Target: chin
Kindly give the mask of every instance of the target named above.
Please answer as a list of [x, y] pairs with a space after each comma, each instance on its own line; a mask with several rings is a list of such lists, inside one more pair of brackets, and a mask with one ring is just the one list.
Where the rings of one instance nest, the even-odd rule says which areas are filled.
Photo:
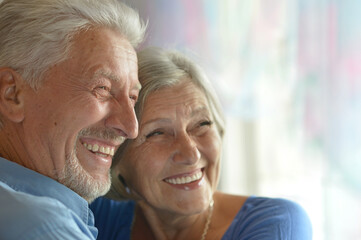
[[[71, 189], [82, 197], [90, 203], [96, 198], [100, 196], [105, 195], [109, 190], [111, 185], [111, 181], [110, 172], [104, 173], [105, 177], [94, 177], [87, 172], [80, 164], [76, 157], [68, 157], [64, 168], [59, 175], [59, 182]], [[75, 156], [74, 154], [71, 155]]]

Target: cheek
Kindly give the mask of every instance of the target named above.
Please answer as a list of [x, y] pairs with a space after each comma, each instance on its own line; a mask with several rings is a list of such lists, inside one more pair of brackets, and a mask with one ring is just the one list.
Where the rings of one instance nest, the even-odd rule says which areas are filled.
[[207, 173], [209, 180], [211, 183], [213, 188], [216, 188], [217, 185], [219, 180], [220, 168], [220, 164], [222, 145], [221, 139], [215, 134], [216, 135], [211, 135], [205, 139], [202, 145], [203, 146], [202, 150], [201, 150], [204, 157], [208, 164], [208, 168]]
[[220, 137], [216, 134], [210, 134], [210, 135], [203, 139], [202, 148], [201, 150], [205, 156], [207, 160], [208, 161], [212, 164], [219, 165], [220, 157], [221, 156], [222, 144]]
[[[79, 98], [68, 105], [63, 109], [63, 113], [67, 111], [71, 115], [73, 116], [73, 120], [79, 122], [96, 122], [104, 118], [110, 111], [110, 107], [108, 102], [104, 102], [100, 101], [94, 98], [84, 97], [83, 98]], [[72, 106], [71, 108], [68, 106]]]
[[161, 180], [162, 173], [165, 168], [167, 164], [168, 154], [167, 148], [158, 146], [154, 144], [149, 144], [132, 150], [133, 153], [131, 157], [127, 158], [129, 160], [126, 165], [124, 171], [126, 171], [128, 176], [131, 180], [132, 184], [138, 188], [146, 189], [150, 187], [154, 187], [157, 182]]
[[108, 107], [105, 103], [101, 103], [83, 95], [71, 98], [65, 96], [61, 99], [57, 98], [50, 99], [39, 104], [41, 105], [36, 112], [42, 112], [37, 118], [41, 118], [39, 122], [44, 125], [43, 127], [47, 128], [52, 127], [64, 130], [70, 128], [80, 128], [79, 130], [88, 126], [98, 121], [107, 114]]
[[70, 112], [81, 113], [87, 115], [92, 115], [96, 113], [104, 111], [108, 106], [108, 101], [97, 97], [94, 92], [90, 90], [83, 87], [75, 87], [69, 86], [68, 88], [59, 90], [59, 93], [53, 93], [57, 95], [52, 98], [56, 99], [57, 105], [60, 111], [66, 112]]

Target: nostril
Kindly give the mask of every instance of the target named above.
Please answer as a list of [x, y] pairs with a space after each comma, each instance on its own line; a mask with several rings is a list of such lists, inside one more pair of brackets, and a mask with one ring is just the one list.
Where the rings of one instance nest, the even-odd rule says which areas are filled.
[[128, 138], [128, 134], [123, 131], [124, 130], [119, 129], [115, 129], [115, 130], [119, 135], [120, 136], [126, 138]]

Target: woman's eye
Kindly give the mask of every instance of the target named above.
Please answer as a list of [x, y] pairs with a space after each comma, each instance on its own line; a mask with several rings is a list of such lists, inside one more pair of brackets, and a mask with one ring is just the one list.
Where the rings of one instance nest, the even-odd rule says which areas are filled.
[[200, 136], [207, 132], [210, 127], [213, 123], [214, 122], [210, 121], [206, 120], [207, 121], [202, 121], [196, 124], [192, 130], [191, 130], [194, 135], [196, 136]]
[[202, 121], [202, 123], [201, 121], [199, 125], [202, 126], [209, 126], [213, 124], [213, 122], [211, 121]]
[[157, 130], [155, 131], [154, 131], [146, 135], [146, 139], [147, 138], [155, 136], [161, 135], [164, 133], [161, 131]]

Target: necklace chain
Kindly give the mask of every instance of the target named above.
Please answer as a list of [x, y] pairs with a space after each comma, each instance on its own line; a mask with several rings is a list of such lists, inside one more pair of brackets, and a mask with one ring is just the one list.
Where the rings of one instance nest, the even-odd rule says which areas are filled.
[[205, 240], [205, 238], [207, 234], [211, 220], [212, 215], [213, 211], [214, 200], [212, 199], [211, 199], [209, 207], [209, 212], [205, 226], [201, 237], [201, 240]]
[[[212, 198], [209, 205], [209, 213], [207, 217], [206, 223], [201, 237], [201, 240], [205, 240], [205, 238], [207, 234], [211, 220], [212, 215], [213, 213], [213, 209], [214, 201]], [[136, 215], [134, 214], [131, 226], [131, 232], [133, 232], [134, 222], [135, 224], [135, 219]], [[135, 212], [135, 209], [134, 210]]]

